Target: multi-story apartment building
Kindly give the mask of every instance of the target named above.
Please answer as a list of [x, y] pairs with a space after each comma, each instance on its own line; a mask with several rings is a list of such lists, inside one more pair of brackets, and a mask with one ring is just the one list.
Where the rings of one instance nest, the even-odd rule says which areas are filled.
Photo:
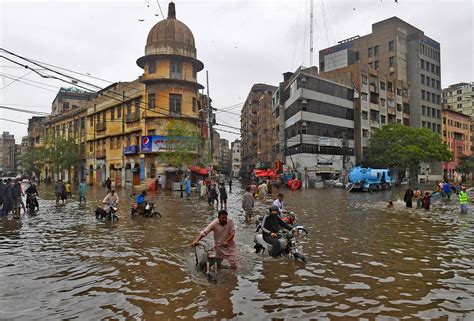
[[358, 164], [364, 161], [364, 155], [369, 143], [369, 140], [375, 129], [388, 124], [404, 124], [409, 126], [409, 120], [410, 116], [408, 84], [402, 81], [386, 75], [381, 74], [378, 70], [365, 66], [360, 63], [354, 63], [349, 66], [326, 72], [320, 73], [321, 77], [332, 79], [338, 82], [354, 88], [356, 92], [354, 103], [354, 125], [355, 159]]
[[[338, 45], [319, 51], [319, 63], [321, 72], [334, 71], [355, 63], [360, 63], [363, 68], [377, 70], [381, 76], [392, 80], [394, 96], [400, 96], [402, 104], [402, 111], [409, 112], [409, 124], [413, 127], [422, 127], [429, 128], [441, 135], [441, 78], [440, 55], [440, 43], [426, 36], [421, 30], [396, 17], [392, 17], [372, 25], [372, 33], [361, 37], [357, 36], [340, 42]], [[441, 163], [434, 163], [421, 170], [430, 173], [430, 179], [441, 179]], [[374, 120], [369, 117], [369, 121], [381, 121], [380, 116], [374, 113]], [[409, 101], [404, 105], [403, 97], [409, 97]], [[427, 113], [428, 106], [431, 112]]]
[[272, 97], [272, 115], [273, 119], [272, 138], [272, 158], [273, 162], [283, 163], [285, 158], [284, 151], [285, 147], [284, 126], [285, 121], [284, 110], [284, 102], [288, 99], [289, 95], [289, 88], [287, 88], [288, 82], [293, 74], [292, 72], [287, 72], [283, 74], [283, 80], [275, 91]]
[[285, 163], [299, 173], [312, 172], [321, 177], [325, 175], [339, 171], [354, 165], [354, 121], [353, 88], [318, 76], [316, 67], [303, 69], [299, 68], [288, 81], [285, 90], [289, 89], [289, 97], [284, 101], [280, 99], [279, 103], [284, 105], [284, 111]]
[[[87, 134], [86, 159], [88, 171], [88, 183], [91, 184], [104, 182], [108, 177], [118, 186], [122, 186], [125, 181], [131, 184], [134, 180], [137, 186], [140, 182], [140, 138], [143, 133], [144, 125], [144, 112], [142, 112], [142, 104], [145, 94], [145, 86], [137, 80], [130, 82], [123, 82], [115, 83], [99, 91], [97, 97], [88, 103], [86, 110], [86, 130]], [[144, 134], [153, 134], [150, 130]]]
[[27, 138], [28, 140], [28, 147], [44, 147], [44, 136], [46, 132], [46, 128], [44, 124], [48, 118], [45, 116], [34, 116], [28, 120]]
[[3, 132], [0, 138], [0, 173], [7, 174], [15, 172], [16, 156], [15, 139], [14, 135], [13, 135], [8, 132]]
[[76, 110], [86, 102], [90, 100], [95, 97], [95, 93], [82, 90], [74, 87], [66, 88], [62, 87], [59, 91], [52, 103], [52, 116], [58, 115], [63, 113], [67, 113], [72, 110]]
[[254, 84], [243, 106], [241, 114], [241, 135], [242, 139], [241, 146], [241, 152], [242, 170], [248, 173], [255, 168], [272, 166], [272, 130], [273, 126], [272, 107], [272, 96], [277, 87], [265, 84]]
[[456, 171], [459, 161], [462, 156], [468, 156], [472, 155], [471, 148], [472, 144], [471, 143], [471, 117], [462, 113], [448, 109], [444, 109], [442, 112], [443, 120], [443, 142], [447, 144], [448, 148], [453, 154], [454, 156], [451, 162], [443, 163], [443, 170], [445, 178], [453, 179], [457, 178], [458, 174]]
[[231, 143], [232, 163], [232, 177], [236, 178], [240, 176], [241, 166], [241, 151], [240, 153], [241, 145], [241, 141], [239, 140], [235, 140], [235, 141]]
[[42, 175], [46, 178], [50, 177], [54, 179], [60, 178], [77, 182], [85, 178], [86, 170], [85, 164], [86, 162], [85, 154], [86, 132], [85, 122], [86, 118], [87, 102], [94, 98], [97, 94], [75, 88], [61, 88], [52, 103], [52, 114], [44, 120], [40, 118], [32, 118], [29, 124], [29, 134], [31, 130], [34, 147], [38, 147], [42, 146], [41, 135], [37, 126], [41, 126], [45, 129], [44, 138], [44, 143], [46, 147], [54, 146], [58, 139], [70, 139], [78, 146], [78, 150], [81, 157], [76, 166], [73, 166], [71, 173], [63, 169], [61, 173], [55, 166], [54, 160], [50, 159], [45, 160], [43, 171]]
[[[196, 51], [194, 37], [190, 29], [176, 18], [175, 4], [171, 2], [168, 8], [168, 17], [155, 25], [149, 32], [145, 49], [145, 55], [137, 60], [137, 65], [145, 71], [136, 81], [122, 83], [116, 83], [100, 91], [98, 97], [90, 102], [87, 107], [87, 118], [88, 146], [87, 162], [90, 182], [104, 181], [109, 176], [117, 185], [126, 184], [140, 185], [148, 179], [155, 178], [158, 174], [165, 175], [167, 188], [173, 187], [174, 183], [178, 179], [177, 168], [173, 168], [162, 162], [158, 156], [160, 152], [171, 153], [166, 148], [166, 141], [176, 138], [168, 136], [169, 126], [173, 124], [181, 124], [202, 137], [203, 120], [199, 111], [198, 90], [203, 88], [197, 81], [197, 73], [203, 69], [203, 63], [196, 59]], [[195, 154], [197, 159], [198, 150], [189, 152]]]
[[471, 117], [474, 117], [474, 82], [466, 83], [462, 83], [454, 84], [443, 90], [442, 94], [443, 98], [443, 108], [456, 111], [462, 113]]
[[460, 83], [451, 85], [447, 88], [443, 89], [442, 96], [443, 105], [443, 109], [447, 109], [456, 111], [462, 113], [471, 117], [471, 154], [474, 153], [474, 111], [474, 82], [467, 83], [464, 82]]
[[219, 165], [220, 169], [220, 173], [227, 175], [231, 175], [232, 163], [232, 153], [230, 148], [229, 147], [229, 141], [225, 139], [220, 139], [220, 149], [221, 155]]

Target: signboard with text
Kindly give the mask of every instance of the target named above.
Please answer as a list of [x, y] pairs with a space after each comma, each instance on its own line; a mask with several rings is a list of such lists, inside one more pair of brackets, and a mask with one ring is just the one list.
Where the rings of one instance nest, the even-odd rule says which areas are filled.
[[172, 145], [181, 142], [185, 142], [189, 139], [187, 137], [165, 136], [142, 136], [141, 141], [141, 153], [154, 153], [169, 150], [171, 144]]

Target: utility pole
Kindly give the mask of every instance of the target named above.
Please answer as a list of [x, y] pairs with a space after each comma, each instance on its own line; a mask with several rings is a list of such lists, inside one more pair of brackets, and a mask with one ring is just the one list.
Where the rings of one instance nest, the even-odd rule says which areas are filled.
[[209, 155], [211, 165], [212, 163], [213, 158], [212, 147], [212, 108], [210, 103], [209, 90], [209, 85], [208, 70], [206, 70], [206, 84], [207, 98], [208, 118], [208, 139], [209, 147], [208, 145], [209, 151]]
[[312, 67], [313, 65], [313, 56], [314, 52], [313, 43], [313, 0], [311, 0], [311, 4], [310, 21], [310, 66], [308, 67]]

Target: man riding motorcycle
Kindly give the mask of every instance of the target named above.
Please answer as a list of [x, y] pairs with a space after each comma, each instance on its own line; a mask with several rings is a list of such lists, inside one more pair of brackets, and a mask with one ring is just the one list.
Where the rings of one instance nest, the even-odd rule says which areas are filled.
[[109, 214], [110, 214], [111, 207], [118, 204], [119, 198], [117, 194], [116, 195], [115, 190], [111, 190], [104, 199], [102, 203], [105, 204], [104, 209], [108, 215]]
[[[30, 204], [30, 200], [33, 196], [35, 193], [38, 197], [38, 192], [35, 185], [32, 182], [30, 185], [25, 191], [27, 197], [26, 200], [26, 204], [28, 205]], [[34, 208], [38, 208], [36, 209], [39, 210], [39, 204], [37, 198], [34, 198]]]
[[279, 215], [280, 214], [280, 210], [277, 205], [272, 205], [269, 210], [269, 214], [265, 215], [262, 222], [262, 232], [263, 240], [273, 246], [269, 254], [274, 257], [278, 257], [281, 253], [282, 249], [278, 237], [278, 233], [280, 233], [281, 229], [291, 230], [293, 228], [283, 221], [282, 221]]
[[144, 215], [145, 207], [147, 203], [146, 198], [145, 200], [146, 195], [146, 191], [142, 191], [136, 198], [137, 211], [139, 215]]

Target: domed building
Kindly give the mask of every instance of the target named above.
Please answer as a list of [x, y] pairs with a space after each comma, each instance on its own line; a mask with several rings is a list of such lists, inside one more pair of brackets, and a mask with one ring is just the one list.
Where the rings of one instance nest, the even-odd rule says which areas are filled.
[[[145, 167], [150, 177], [153, 170], [162, 172], [167, 164], [161, 164], [157, 158], [157, 150], [144, 148], [144, 140], [150, 144], [155, 145], [154, 139], [161, 140], [163, 136], [167, 136], [171, 121], [184, 123], [187, 127], [200, 134], [202, 120], [199, 113], [198, 100], [199, 96], [198, 91], [204, 87], [197, 82], [197, 73], [202, 70], [204, 66], [202, 62], [196, 59], [196, 50], [194, 37], [190, 29], [183, 23], [176, 19], [176, 5], [171, 1], [168, 8], [168, 17], [154, 25], [148, 35], [145, 50], [145, 55], [137, 60], [137, 65], [144, 69], [143, 75], [139, 77], [139, 81], [144, 84], [148, 110], [144, 113], [146, 133], [142, 134], [141, 151], [145, 156]], [[173, 181], [172, 174], [168, 174], [167, 179]]]
[[[177, 179], [172, 167], [182, 167], [182, 165], [192, 165], [201, 154], [199, 148], [189, 148], [189, 136], [205, 137], [206, 122], [201, 117], [198, 90], [204, 88], [197, 81], [197, 73], [203, 69], [203, 63], [196, 59], [196, 50], [194, 37], [190, 29], [183, 23], [176, 19], [176, 11], [175, 4], [171, 2], [168, 9], [168, 18], [155, 24], [148, 34], [145, 49], [145, 55], [137, 60], [137, 64], [143, 69], [144, 73], [132, 82], [117, 82], [97, 92], [97, 97], [88, 102], [85, 126], [87, 144], [84, 148], [87, 164], [87, 180], [90, 184], [103, 183], [109, 177], [118, 186], [126, 186], [147, 184], [159, 176], [166, 177], [166, 188], [172, 188]], [[179, 147], [186, 146], [187, 164], [175, 164], [162, 155], [176, 155], [178, 148], [172, 147], [172, 142], [177, 142]], [[182, 134], [172, 129], [177, 127], [183, 129]]]
[[150, 109], [156, 109], [156, 113], [150, 112], [147, 116], [192, 117], [199, 117], [197, 105], [198, 90], [204, 87], [197, 82], [197, 73], [203, 69], [203, 63], [196, 59], [196, 52], [194, 36], [189, 28], [183, 23], [176, 19], [176, 12], [175, 5], [172, 1], [169, 5], [167, 19], [158, 22], [149, 32], [145, 49], [145, 55], [137, 60], [137, 65], [144, 69], [144, 74], [138, 79], [145, 84]]

